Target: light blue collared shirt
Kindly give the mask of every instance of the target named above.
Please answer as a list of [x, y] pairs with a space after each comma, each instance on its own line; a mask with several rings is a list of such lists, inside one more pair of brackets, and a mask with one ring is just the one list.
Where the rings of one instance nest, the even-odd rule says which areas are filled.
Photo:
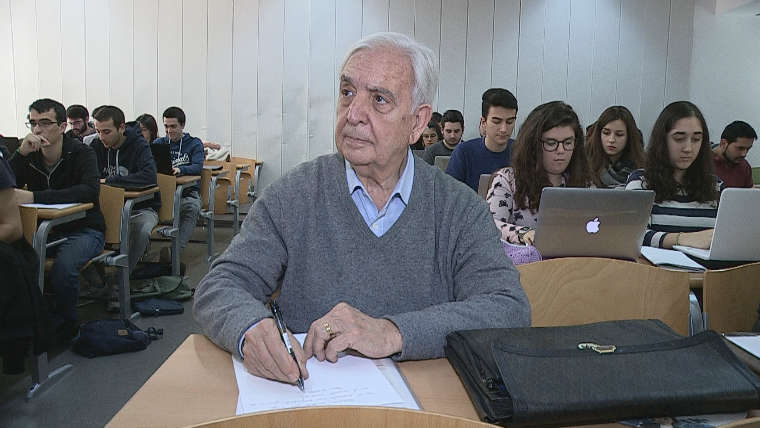
[[348, 189], [353, 201], [361, 214], [367, 225], [374, 234], [379, 237], [383, 235], [393, 226], [408, 204], [413, 185], [414, 173], [414, 156], [409, 148], [407, 156], [407, 164], [390, 197], [383, 208], [379, 211], [348, 161], [345, 161]]

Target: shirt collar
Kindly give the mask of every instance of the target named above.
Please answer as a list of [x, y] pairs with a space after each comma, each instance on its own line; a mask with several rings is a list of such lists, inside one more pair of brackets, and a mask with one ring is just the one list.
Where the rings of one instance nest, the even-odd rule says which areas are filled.
[[[410, 198], [413, 185], [414, 169], [414, 157], [410, 149], [407, 150], [407, 160], [405, 168], [394, 189], [389, 200], [398, 195], [406, 206]], [[368, 194], [367, 190], [358, 178], [349, 161], [346, 158], [345, 163], [347, 180], [349, 193], [351, 194], [359, 188], [361, 188], [363, 192]]]

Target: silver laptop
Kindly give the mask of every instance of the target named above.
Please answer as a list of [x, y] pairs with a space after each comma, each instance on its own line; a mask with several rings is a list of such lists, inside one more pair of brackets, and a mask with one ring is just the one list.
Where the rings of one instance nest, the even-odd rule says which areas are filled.
[[581, 256], [613, 258], [635, 260], [639, 255], [641, 246], [651, 212], [654, 195], [654, 191], [628, 191], [616, 189], [558, 188], [548, 187], [543, 189], [538, 216], [538, 222], [534, 243], [544, 258]]
[[760, 261], [760, 229], [757, 224], [757, 215], [760, 211], [760, 190], [754, 189], [727, 188], [721, 193], [714, 232], [709, 250], [695, 248], [683, 246], [674, 246], [673, 248], [698, 259], [716, 261]]

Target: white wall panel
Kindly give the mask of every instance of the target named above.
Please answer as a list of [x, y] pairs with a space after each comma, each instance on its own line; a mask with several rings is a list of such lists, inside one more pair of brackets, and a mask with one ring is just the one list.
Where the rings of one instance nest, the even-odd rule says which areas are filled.
[[520, 0], [497, 0], [495, 4], [493, 20], [494, 33], [492, 63], [492, 76], [491, 87], [499, 87], [507, 89], [514, 94], [516, 92], [518, 67], [520, 23]]
[[87, 105], [89, 110], [101, 105], [110, 103], [109, 72], [110, 65], [109, 56], [109, 26], [110, 6], [109, 2], [98, 0], [85, 0], [85, 31], [87, 51], [86, 60], [86, 85]]
[[[258, 18], [259, 0], [235, 0], [233, 6], [233, 62], [232, 123], [232, 153], [237, 156], [258, 157], [257, 147], [258, 129], [258, 67]], [[261, 171], [266, 170], [269, 165], [265, 165]]]
[[233, 39], [233, 0], [214, 0], [208, 7], [208, 46], [207, 69], [207, 103], [206, 107], [208, 128], [207, 137], [226, 147], [230, 147], [232, 136], [231, 120], [232, 116]]
[[688, 98], [689, 94], [689, 70], [691, 62], [694, 10], [694, 0], [671, 0], [671, 7], [668, 43], [666, 84], [665, 98], [667, 103]]
[[12, 31], [12, 21], [10, 4], [10, 0], [0, 0], [0, 57], [5, 58], [5, 61], [0, 61], [0, 134], [11, 136], [22, 136], [19, 132], [18, 125], [23, 126], [22, 115], [17, 113], [15, 88], [16, 82], [14, 77]]
[[258, 156], [265, 164], [261, 174], [261, 185], [265, 187], [282, 174], [282, 162], [283, 124], [282, 120], [283, 102], [282, 98], [283, 84], [283, 45], [284, 23], [284, 0], [267, 0], [261, 2], [259, 6], [259, 40], [258, 73], [259, 85], [258, 93], [259, 115], [259, 133]]
[[570, 0], [552, 0], [546, 4], [544, 35], [542, 93], [542, 101], [567, 100], [567, 87], [569, 44], [569, 30]]
[[203, 140], [207, 140], [207, 64], [208, 42], [207, 10], [208, 4], [207, 0], [184, 0], [182, 14], [182, 107], [187, 117], [185, 131]]
[[645, 142], [648, 142], [652, 127], [664, 105], [665, 84], [666, 76], [667, 44], [670, 3], [659, 0], [645, 0], [643, 4], [645, 8], [645, 20], [647, 24], [646, 30], [642, 32], [644, 43], [647, 47], [644, 53], [642, 65], [642, 78], [645, 83], [642, 88], [641, 97], [641, 107], [639, 115], [636, 119], [637, 123], [643, 134]]
[[518, 121], [522, 123], [529, 112], [543, 101], [542, 94], [544, 35], [544, 30], [546, 11], [546, 0], [541, 0], [523, 2], [521, 9], [521, 25], [519, 41], [520, 47], [520, 57], [518, 67], [518, 76], [516, 97], [518, 102], [519, 112]]
[[388, 32], [389, 31], [401, 33], [414, 38], [415, 33], [415, 29], [414, 25], [415, 21], [415, 0], [389, 0]]
[[[119, 105], [130, 119], [143, 112], [154, 114], [160, 123], [162, 110], [171, 105], [181, 106], [188, 114], [187, 130], [197, 136], [231, 146], [234, 155], [257, 157], [265, 162], [262, 185], [268, 184], [300, 161], [334, 151], [334, 126], [338, 71], [348, 48], [366, 34], [389, 30], [410, 34], [433, 50], [439, 60], [440, 84], [434, 108], [441, 112], [452, 107], [466, 113], [466, 138], [477, 135], [482, 91], [490, 87], [504, 87], [516, 93], [520, 107], [518, 126], [534, 106], [552, 99], [566, 99], [576, 110], [585, 126], [609, 105], [624, 104], [632, 110], [645, 135], [667, 101], [687, 98], [704, 77], [691, 79], [695, 11], [694, 0], [223, 0], [0, 0], [0, 52], [10, 59], [0, 63], [0, 132], [12, 135], [27, 132], [23, 125], [28, 104], [38, 97], [51, 96], [67, 104], [82, 103], [91, 108], [104, 103]], [[717, 32], [718, 25], [700, 15], [704, 33]], [[719, 42], [729, 46], [730, 33]], [[702, 103], [714, 104], [712, 94]], [[734, 93], [729, 85], [720, 92]]]
[[362, 0], [362, 37], [376, 32], [383, 32], [388, 31], [389, 9], [389, 0]]
[[60, 22], [65, 23], [61, 28], [61, 39], [63, 43], [61, 53], [61, 70], [62, 76], [68, 76], [62, 82], [62, 101], [65, 105], [78, 104], [86, 105], [86, 58], [87, 54], [85, 32], [85, 16], [84, 12], [85, 0], [61, 0], [60, 17]]
[[13, 60], [15, 81], [16, 115], [16, 130], [12, 134], [21, 137], [29, 132], [24, 125], [28, 111], [28, 107], [35, 99], [39, 98], [37, 44], [41, 42], [37, 39], [35, 10], [33, 2], [22, 0], [12, 0], [10, 6], [12, 21], [11, 29], [13, 36]]
[[591, 112], [591, 104], [592, 82], [590, 78], [592, 69], [593, 53], [592, 48], [594, 41], [594, 27], [588, 22], [596, 22], [596, 10], [594, 2], [585, 0], [571, 0], [570, 9], [570, 21], [567, 96], [567, 101], [575, 110], [584, 126], [595, 121], [598, 115], [594, 116]]
[[313, 0], [310, 10], [309, 34], [308, 91], [309, 95], [307, 116], [308, 122], [308, 140], [307, 144], [308, 158], [311, 159], [323, 154], [331, 153], [334, 149], [334, 128], [337, 70], [336, 62], [341, 60], [342, 54], [335, 50], [336, 38], [336, 0]]
[[309, 91], [308, 84], [309, 40], [309, 9], [293, 2], [285, 2], [284, 21], [288, 23], [284, 29], [284, 39], [283, 44], [288, 47], [284, 50], [283, 67], [283, 85], [282, 94], [283, 104], [282, 133], [282, 167], [284, 172], [308, 159], [308, 97]]
[[134, 24], [133, 43], [134, 47], [133, 62], [134, 90], [133, 94], [134, 100], [134, 118], [143, 113], [148, 113], [156, 117], [159, 124], [159, 134], [163, 134], [162, 129], [162, 120], [160, 116], [163, 110], [159, 110], [158, 101], [158, 49], [159, 3], [154, 0], [134, 0], [133, 16], [137, 16], [137, 19], [133, 19]]
[[[493, 0], [469, 0], [467, 12], [467, 42], [465, 68], [465, 82], [464, 107], [462, 111], [465, 117], [465, 123], [476, 123], [481, 115], [482, 93], [491, 86], [491, 62], [493, 54], [493, 18], [494, 4]], [[467, 127], [466, 135], [473, 138], [478, 136], [478, 127]]]
[[[441, 0], [414, 0], [414, 38], [432, 50], [435, 56], [436, 62], [436, 69], [440, 71], [440, 57], [441, 27]], [[438, 91], [433, 104], [434, 111], [439, 111], [443, 113], [444, 109], [439, 109]]]
[[645, 13], [645, 8], [640, 6], [639, 0], [623, 0], [621, 8], [620, 39], [618, 61], [617, 84], [617, 97], [616, 104], [626, 106], [632, 113], [635, 119], [639, 117], [641, 102], [642, 85], [643, 85], [642, 75], [643, 59], [645, 47], [640, 29], [646, 28]]
[[36, 0], [37, 38], [37, 48], [39, 73], [38, 75], [40, 96], [62, 101], [63, 76], [61, 70], [61, 26], [60, 21], [61, 13], [59, 0]]
[[182, 54], [182, 25], [183, 5], [181, 0], [159, 0], [158, 6], [159, 10], [158, 39], [158, 107], [156, 118], [159, 123], [159, 129], [163, 129], [161, 115], [168, 106], [179, 106], [183, 105], [182, 93], [183, 81]]
[[616, 103], [617, 85], [618, 56], [620, 27], [620, 20], [621, 0], [596, 0], [596, 8], [595, 35], [593, 50], [593, 60], [591, 80], [592, 86], [591, 115], [597, 117], [606, 108]]
[[133, 0], [112, 0], [110, 4], [109, 39], [109, 80], [110, 96], [107, 104], [114, 105], [122, 109], [127, 119], [130, 120], [136, 117], [134, 110], [134, 61], [133, 32], [134, 28], [133, 19]]
[[[450, 109], [464, 110], [465, 82], [467, 78], [465, 74], [467, 29], [467, 2], [456, 0], [442, 0], [441, 10], [440, 72], [437, 110], [441, 112]], [[465, 118], [465, 123], [470, 123], [470, 119]], [[469, 135], [466, 130], [464, 135]]]

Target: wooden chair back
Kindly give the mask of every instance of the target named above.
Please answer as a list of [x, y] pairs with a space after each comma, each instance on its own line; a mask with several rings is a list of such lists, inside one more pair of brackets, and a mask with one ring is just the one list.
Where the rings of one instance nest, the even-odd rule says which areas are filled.
[[171, 223], [173, 220], [174, 193], [176, 188], [176, 177], [174, 176], [162, 174], [157, 174], [157, 183], [159, 187], [159, 191], [161, 200], [161, 206], [158, 213], [160, 223]]
[[226, 202], [228, 199], [228, 193], [234, 198], [234, 188], [232, 185], [235, 175], [235, 167], [232, 162], [222, 161], [207, 160], [203, 162], [206, 165], [218, 165], [222, 166], [222, 171], [227, 171], [226, 175], [217, 179], [218, 186], [214, 192], [215, 203], [214, 208], [214, 214], [225, 214], [229, 212]]
[[441, 414], [406, 409], [373, 407], [351, 406], [350, 407], [337, 406], [333, 407], [317, 407], [301, 408], [249, 414], [229, 418], [194, 426], [208, 428], [241, 428], [245, 427], [278, 428], [304, 427], [319, 428], [410, 428], [427, 427], [450, 428], [484, 428], [497, 426], [475, 420]]
[[672, 271], [637, 263], [613, 259], [584, 258], [558, 258], [517, 266], [523, 286], [530, 301], [533, 326], [552, 326], [571, 325], [613, 320], [632, 319], [659, 319], [679, 334], [688, 335], [689, 295], [689, 277], [687, 272]]
[[760, 302], [760, 262], [728, 269], [718, 270], [709, 270], [705, 272], [703, 283], [703, 311], [706, 315], [708, 328], [720, 332], [751, 331], [758, 318], [758, 306]]
[[450, 156], [436, 156], [434, 161], [434, 165], [439, 168], [444, 172], [445, 172], [450, 159]]
[[481, 174], [479, 178], [478, 189], [478, 193], [484, 200], [487, 196], [488, 191], [490, 187], [492, 174]]
[[242, 164], [248, 165], [248, 169], [242, 172], [241, 176], [240, 189], [239, 202], [241, 205], [249, 203], [248, 191], [249, 187], [255, 186], [255, 168], [256, 160], [252, 158], [238, 157], [234, 156], [230, 158], [231, 163], [235, 165]]
[[123, 189], [101, 184], [100, 186], [99, 201], [100, 209], [105, 219], [105, 241], [106, 245], [116, 245], [120, 244], [121, 220], [122, 209], [124, 206], [124, 198], [125, 190]]
[[37, 229], [38, 219], [38, 215], [37, 208], [33, 208], [29, 207], [19, 206], [21, 220], [22, 222], [23, 235], [30, 245], [33, 245], [33, 239]]

